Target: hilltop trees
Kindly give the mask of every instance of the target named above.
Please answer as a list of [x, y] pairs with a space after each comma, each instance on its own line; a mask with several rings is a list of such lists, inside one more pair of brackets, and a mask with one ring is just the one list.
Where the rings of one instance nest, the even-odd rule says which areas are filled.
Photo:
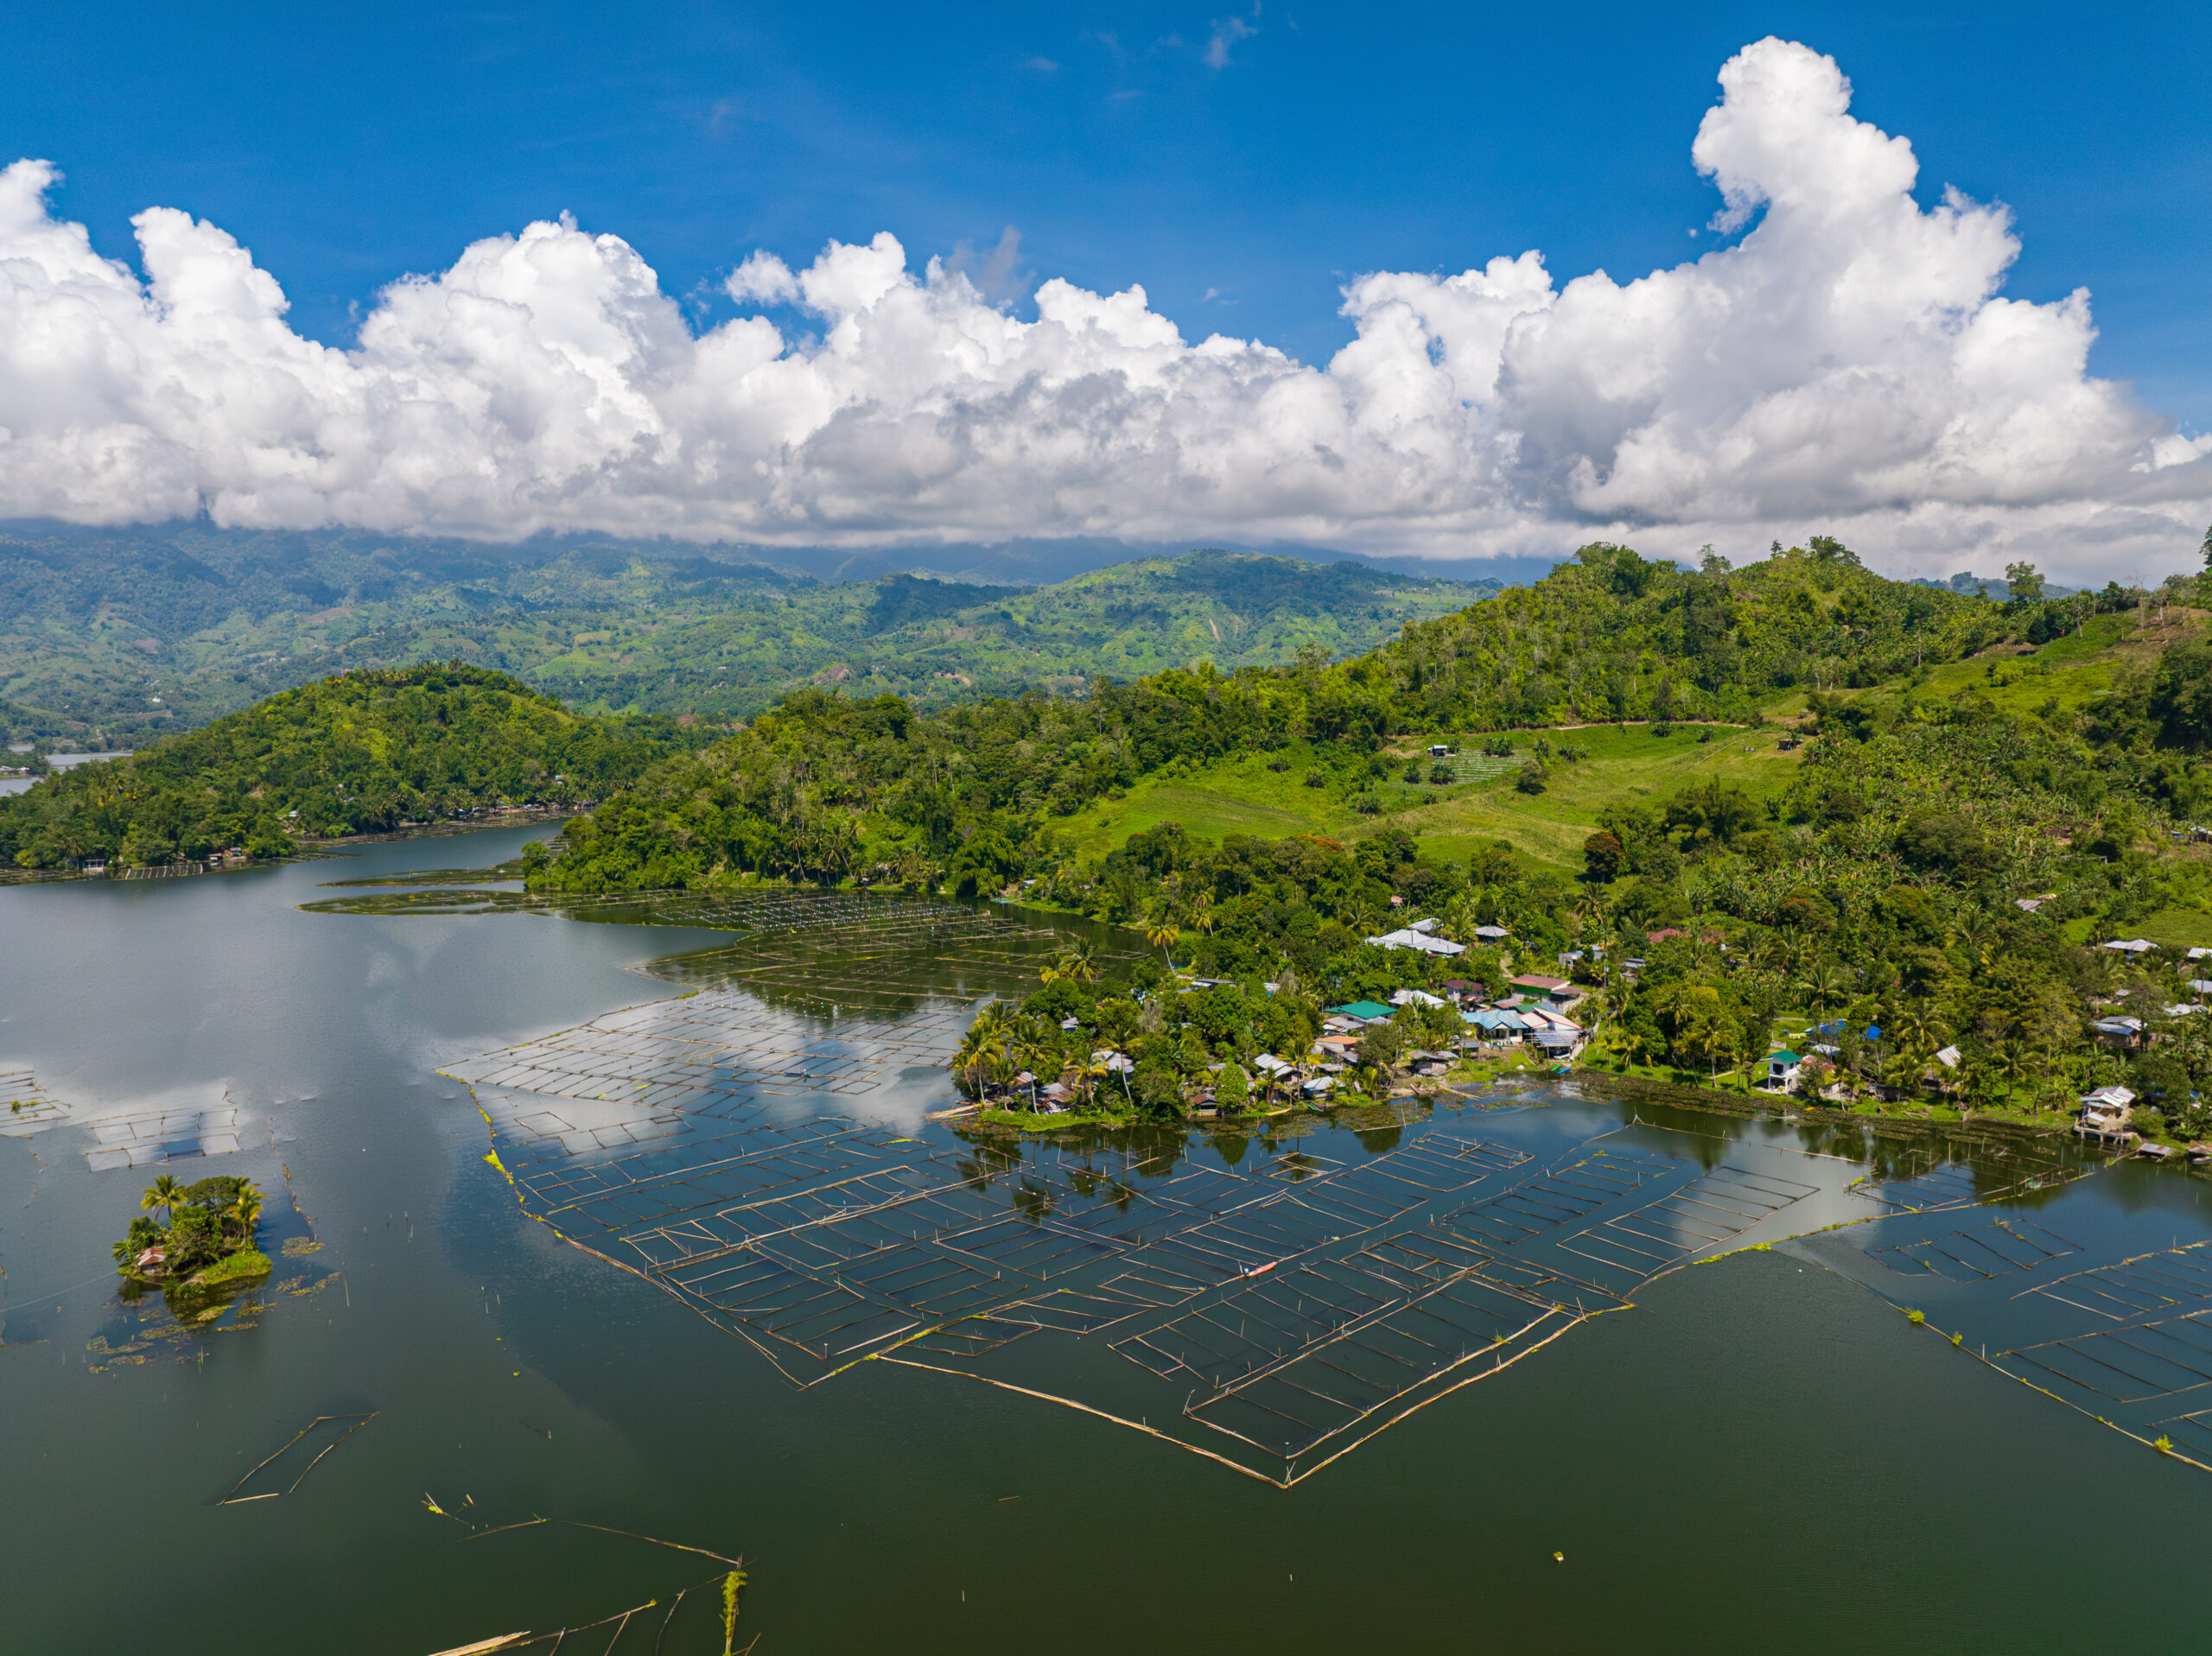
[[[1169, 669], [1123, 686], [1097, 680], [1078, 701], [1027, 695], [918, 714], [895, 696], [856, 701], [805, 688], [709, 752], [671, 758], [595, 815], [569, 825], [553, 864], [532, 878], [537, 888], [592, 891], [703, 883], [749, 873], [809, 879], [842, 879], [859, 863], [918, 860], [931, 884], [982, 891], [1058, 860], [1051, 825], [1149, 774], [1306, 741], [1328, 757], [1308, 785], [1344, 785], [1353, 806], [1381, 809], [1370, 783], [1394, 771], [1375, 752], [1401, 734], [1593, 720], [1742, 718], [1775, 688], [1801, 684], [1819, 692], [1980, 647], [2006, 625], [1996, 606], [1953, 593], [1882, 581], [1833, 539], [1745, 568], [1685, 571], [1610, 543], [1592, 544], [1546, 579], [1438, 619], [1409, 623], [1398, 638], [1368, 655], [1332, 665], [1315, 649], [1278, 668]], [[1515, 785], [1534, 794], [1548, 786], [1542, 752], [1522, 765]], [[1829, 717], [1854, 719], [1856, 704], [1839, 703]]]
[[586, 718], [499, 672], [449, 663], [404, 669], [358, 671], [300, 687], [131, 757], [51, 776], [25, 794], [0, 799], [0, 859], [27, 868], [56, 867], [94, 857], [143, 865], [198, 859], [233, 846], [258, 859], [291, 853], [296, 835], [334, 835], [392, 828], [404, 820], [432, 820], [511, 803], [575, 804], [601, 796], [679, 746], [674, 727], [660, 721]]

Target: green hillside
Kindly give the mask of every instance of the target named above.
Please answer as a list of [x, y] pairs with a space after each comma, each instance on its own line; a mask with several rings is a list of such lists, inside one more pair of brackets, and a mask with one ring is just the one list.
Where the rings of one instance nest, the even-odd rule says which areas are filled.
[[[2212, 794], [2212, 642], [2194, 584], [2005, 602], [1883, 580], [1830, 540], [1739, 569], [1653, 565], [1623, 547], [1592, 546], [1541, 581], [1427, 622], [1348, 662], [1166, 671], [1077, 698], [985, 701], [938, 711], [805, 690], [704, 752], [668, 758], [524, 859], [531, 889], [549, 894], [737, 886], [764, 879], [1011, 895], [1141, 929], [1160, 955], [1106, 980], [1079, 958], [963, 1053], [963, 1085], [1020, 1115], [996, 1063], [1064, 1076], [1104, 1115], [1255, 1107], [1258, 1051], [1304, 1052], [1325, 1006], [1462, 978], [1502, 988], [1510, 972], [1556, 973], [1579, 944], [1588, 1065], [1677, 1083], [1743, 1087], [1777, 1043], [1823, 1048], [1813, 1083], [1832, 1101], [1955, 1117], [1961, 1108], [2048, 1124], [2087, 1086], [2124, 1080], [2145, 1098], [2139, 1131], [2212, 1134], [2212, 1024], [2194, 1018], [2183, 944], [2212, 941], [2212, 860], [2191, 828]], [[1457, 1042], [1457, 1013], [1415, 1006], [1366, 1036], [1344, 1084], [1389, 1091], [1397, 1055]], [[1510, 940], [1446, 960], [1365, 942], [1419, 913], [1461, 942], [1496, 925]], [[1101, 1037], [1137, 1062], [1119, 1101], [1081, 1086]], [[2139, 935], [2170, 947], [2139, 956], [2097, 945]], [[1225, 986], [1167, 994], [1194, 973]], [[1633, 979], [1599, 964], [1638, 960]]]
[[1132, 678], [1205, 659], [1224, 669], [1282, 662], [1310, 650], [1332, 659], [1370, 650], [1408, 624], [1444, 616], [1498, 589], [1460, 582], [1417, 580], [1346, 562], [1322, 566], [1274, 556], [1207, 550], [1126, 563], [1039, 588], [976, 587], [905, 575], [803, 591], [691, 623], [636, 624], [531, 668], [531, 681], [581, 706], [747, 717], [794, 681], [810, 679], [857, 695], [897, 694], [921, 706], [1035, 690], [1079, 695], [1092, 677]]
[[0, 797], [0, 866], [49, 870], [93, 859], [141, 866], [196, 860], [235, 847], [258, 859], [290, 854], [299, 836], [334, 836], [466, 815], [488, 808], [587, 803], [630, 781], [683, 744], [679, 731], [664, 720], [585, 717], [500, 674], [455, 663], [406, 669], [359, 671], [295, 688], [126, 758], [46, 777], [27, 793]]
[[1227, 665], [1274, 662], [1311, 647], [1336, 657], [1370, 649], [1405, 625], [1460, 607], [1496, 587], [1414, 579], [1367, 568], [1218, 552], [1141, 561], [1047, 587], [988, 586], [900, 574], [827, 583], [771, 564], [617, 541], [508, 547], [346, 534], [253, 534], [177, 525], [158, 530], [0, 530], [0, 724], [9, 736], [125, 746], [194, 726], [291, 686], [352, 669], [454, 660], [505, 672], [590, 710], [747, 718], [794, 685], [815, 681], [899, 694], [926, 707], [1038, 688], [1068, 694], [1101, 674], [1127, 678], [1204, 656]]
[[[1137, 1063], [1116, 1114], [1248, 1107], [1246, 1063], [1262, 1047], [1303, 1053], [1326, 1005], [1459, 978], [1491, 985], [1582, 956], [1589, 1065], [1683, 1083], [1743, 1085], [1775, 1042], [1826, 1047], [1816, 1083], [1832, 1102], [2049, 1121], [2088, 1085], [2123, 1081], [2144, 1097], [2139, 1131], [2212, 1135], [2212, 1019], [2190, 1016], [2196, 972], [2179, 951], [2212, 936], [2212, 632], [2197, 583], [2005, 602], [1883, 580], [1830, 540], [1745, 568], [1683, 570], [1597, 544], [1538, 583], [1426, 619], [1433, 584], [1220, 555], [1137, 564], [1039, 590], [989, 592], [904, 580], [755, 594], [766, 621], [749, 628], [732, 612], [565, 642], [577, 684], [634, 671], [633, 701], [680, 660], [732, 695], [746, 663], [763, 686], [837, 645], [831, 664], [737, 726], [582, 713], [503, 675], [464, 664], [325, 678], [118, 762], [53, 777], [0, 805], [0, 857], [36, 869], [98, 856], [161, 864], [230, 845], [280, 856], [299, 833], [336, 834], [524, 803], [591, 804], [520, 865], [540, 897], [743, 886], [763, 879], [1019, 897], [1141, 930], [1158, 955], [1102, 981], [1094, 959], [1069, 959], [1028, 1006], [995, 1013], [993, 1050], [1078, 1079], [1102, 1035]], [[1456, 1043], [1456, 1014], [1434, 1006], [1363, 1036], [1353, 1085], [1388, 1092], [1397, 1056]], [[1132, 666], [1202, 644], [1197, 664], [1066, 685], [1075, 695], [982, 695], [995, 672], [1033, 682], [1081, 650]], [[1446, 961], [1366, 942], [1419, 912], [1463, 941], [1493, 925], [1510, 938]], [[963, 1085], [1005, 1103], [989, 1050], [966, 1053]], [[944, 681], [958, 672], [959, 700], [848, 690]], [[1328, 653], [1366, 630], [1384, 641], [1339, 662]], [[663, 581], [609, 557], [604, 581]], [[2166, 951], [2102, 949], [2139, 936]], [[1180, 993], [1192, 971], [1223, 984]]]

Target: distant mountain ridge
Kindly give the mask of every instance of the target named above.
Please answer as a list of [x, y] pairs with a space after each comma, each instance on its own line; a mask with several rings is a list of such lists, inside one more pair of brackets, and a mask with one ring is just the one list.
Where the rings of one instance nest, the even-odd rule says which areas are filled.
[[[1238, 550], [1141, 557], [1047, 586], [944, 579], [930, 564], [862, 580], [817, 580], [779, 553], [592, 538], [500, 545], [365, 534], [235, 531], [189, 523], [119, 531], [42, 524], [0, 526], [0, 723], [15, 737], [129, 744], [200, 724], [291, 686], [346, 669], [454, 659], [506, 671], [585, 707], [745, 718], [796, 683], [862, 682], [932, 704], [988, 694], [1073, 690], [1094, 675], [1128, 678], [1204, 657], [1227, 669], [1318, 648], [1333, 657], [1369, 650], [1412, 620], [1433, 619], [1498, 590], [1500, 583], [1424, 580], [1347, 558], [1328, 565]], [[1043, 551], [956, 547], [944, 560], [1025, 569], [1046, 567]], [[1101, 542], [1052, 554], [1062, 564], [1125, 547]]]

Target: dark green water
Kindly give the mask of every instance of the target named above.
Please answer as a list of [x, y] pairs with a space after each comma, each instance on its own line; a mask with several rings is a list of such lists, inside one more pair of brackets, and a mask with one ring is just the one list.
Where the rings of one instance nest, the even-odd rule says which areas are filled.
[[[1281, 1490], [1096, 1418], [954, 1377], [871, 1361], [799, 1392], [752, 1349], [651, 1285], [564, 1245], [525, 1215], [490, 1164], [485, 1117], [442, 1067], [678, 990], [625, 969], [728, 935], [516, 916], [372, 917], [302, 914], [330, 879], [498, 860], [524, 837], [514, 832], [377, 847], [353, 860], [218, 879], [0, 890], [0, 1071], [30, 1070], [72, 1117], [34, 1138], [1, 1138], [0, 1646], [10, 1652], [283, 1650], [423, 1653], [512, 1629], [586, 1622], [701, 1581], [715, 1563], [579, 1526], [629, 1529], [747, 1560], [739, 1638], [774, 1652], [887, 1650], [2185, 1650], [2202, 1646], [2188, 1570], [2212, 1535], [2212, 1480], [1987, 1369], [1811, 1257], [1777, 1249], [1674, 1272], [1518, 1364], [1421, 1410], [1292, 1489]], [[106, 1255], [153, 1170], [89, 1165], [94, 1121], [167, 1112], [241, 1147], [175, 1170], [247, 1172], [274, 1191], [272, 1230], [323, 1244], [286, 1260], [250, 1324], [172, 1338], [161, 1312], [118, 1302]], [[2128, 1166], [2098, 1172], [2019, 1210], [2100, 1259], [2139, 1233], [2183, 1245], [2212, 1235], [2196, 1180]], [[239, 1475], [319, 1415], [380, 1412], [283, 1499], [219, 1506]], [[1623, 1120], [1618, 1108], [1566, 1101], [1469, 1119], [1468, 1130], [1548, 1158]], [[665, 1648], [720, 1649], [720, 1630], [686, 1613]], [[542, 1515], [555, 1521], [488, 1535], [426, 1511], [424, 1495], [481, 1528]], [[1796, 1144], [1783, 1131], [1714, 1120], [1686, 1126]], [[1359, 1153], [1338, 1133], [1309, 1141], [1344, 1160]]]

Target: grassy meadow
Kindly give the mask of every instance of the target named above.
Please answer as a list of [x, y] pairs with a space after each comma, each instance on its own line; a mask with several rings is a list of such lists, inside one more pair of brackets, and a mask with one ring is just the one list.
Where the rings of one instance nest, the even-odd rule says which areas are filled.
[[[1372, 787], [1384, 810], [1363, 815], [1350, 803], [1357, 784], [1333, 776], [1325, 788], [1306, 787], [1306, 776], [1325, 764], [1303, 743], [1274, 754], [1249, 754], [1147, 777], [1119, 798], [1100, 801], [1061, 825], [1084, 853], [1095, 854], [1160, 822], [1178, 822], [1192, 834], [1215, 841], [1234, 832], [1267, 837], [1319, 833], [1348, 843], [1393, 827], [1417, 836], [1425, 860], [1463, 860], [1478, 842], [1503, 838], [1535, 865], [1579, 872], [1581, 845], [1606, 807], [1620, 802], [1657, 803], [1713, 777], [1762, 800], [1786, 791], [1807, 749], [1784, 750], [1780, 739], [1808, 707], [1805, 695], [1793, 691], [1761, 707], [1765, 726], [1677, 724], [1662, 738], [1648, 723], [1508, 732], [1514, 758], [1474, 766], [1491, 774], [1445, 786], [1404, 784], [1398, 777], [1408, 759], [1427, 761], [1425, 740], [1408, 738], [1388, 751], [1393, 773]], [[2028, 651], [2012, 644], [1851, 695], [1885, 701], [1907, 694], [1928, 702], [1977, 692], [2010, 716], [2077, 713], [2113, 687], [2115, 675], [2132, 661], [2153, 662], [2165, 645], [2212, 618], [2175, 609], [2165, 624], [2142, 627], [2136, 614], [2093, 617], [2081, 631]], [[2212, 943], [2212, 921], [2194, 910], [2174, 909], [2151, 917], [2143, 934], [2162, 942]], [[1549, 762], [1542, 793], [1520, 792], [1516, 775], [1540, 738], [1584, 750], [1586, 758]], [[1486, 738], [1461, 739], [1463, 771]]]
[[[1386, 809], [1374, 816], [1354, 811], [1341, 784], [1314, 790], [1303, 782], [1318, 762], [1303, 745], [1273, 754], [1243, 755], [1179, 775], [1148, 777], [1118, 800], [1103, 801], [1068, 821], [1065, 828], [1084, 853], [1095, 853], [1163, 822], [1178, 822], [1192, 834], [1214, 840], [1234, 832], [1272, 838], [1316, 832], [1349, 843], [1392, 827], [1416, 835], [1427, 860], [1463, 860], [1479, 841], [1503, 838], [1538, 865], [1579, 872], [1582, 843], [1607, 805], [1624, 799], [1656, 802], [1713, 777], [1762, 799], [1786, 790], [1802, 751], [1783, 751], [1778, 729], [1681, 725], [1661, 738], [1647, 724], [1506, 733], [1515, 756], [1480, 780], [1442, 786], [1403, 784], [1397, 771], [1410, 758], [1427, 765], [1426, 744], [1408, 740], [1389, 750], [1393, 775], [1373, 790]], [[1519, 792], [1516, 775], [1540, 736], [1555, 745], [1568, 741], [1589, 755], [1577, 762], [1551, 761], [1542, 794]]]

